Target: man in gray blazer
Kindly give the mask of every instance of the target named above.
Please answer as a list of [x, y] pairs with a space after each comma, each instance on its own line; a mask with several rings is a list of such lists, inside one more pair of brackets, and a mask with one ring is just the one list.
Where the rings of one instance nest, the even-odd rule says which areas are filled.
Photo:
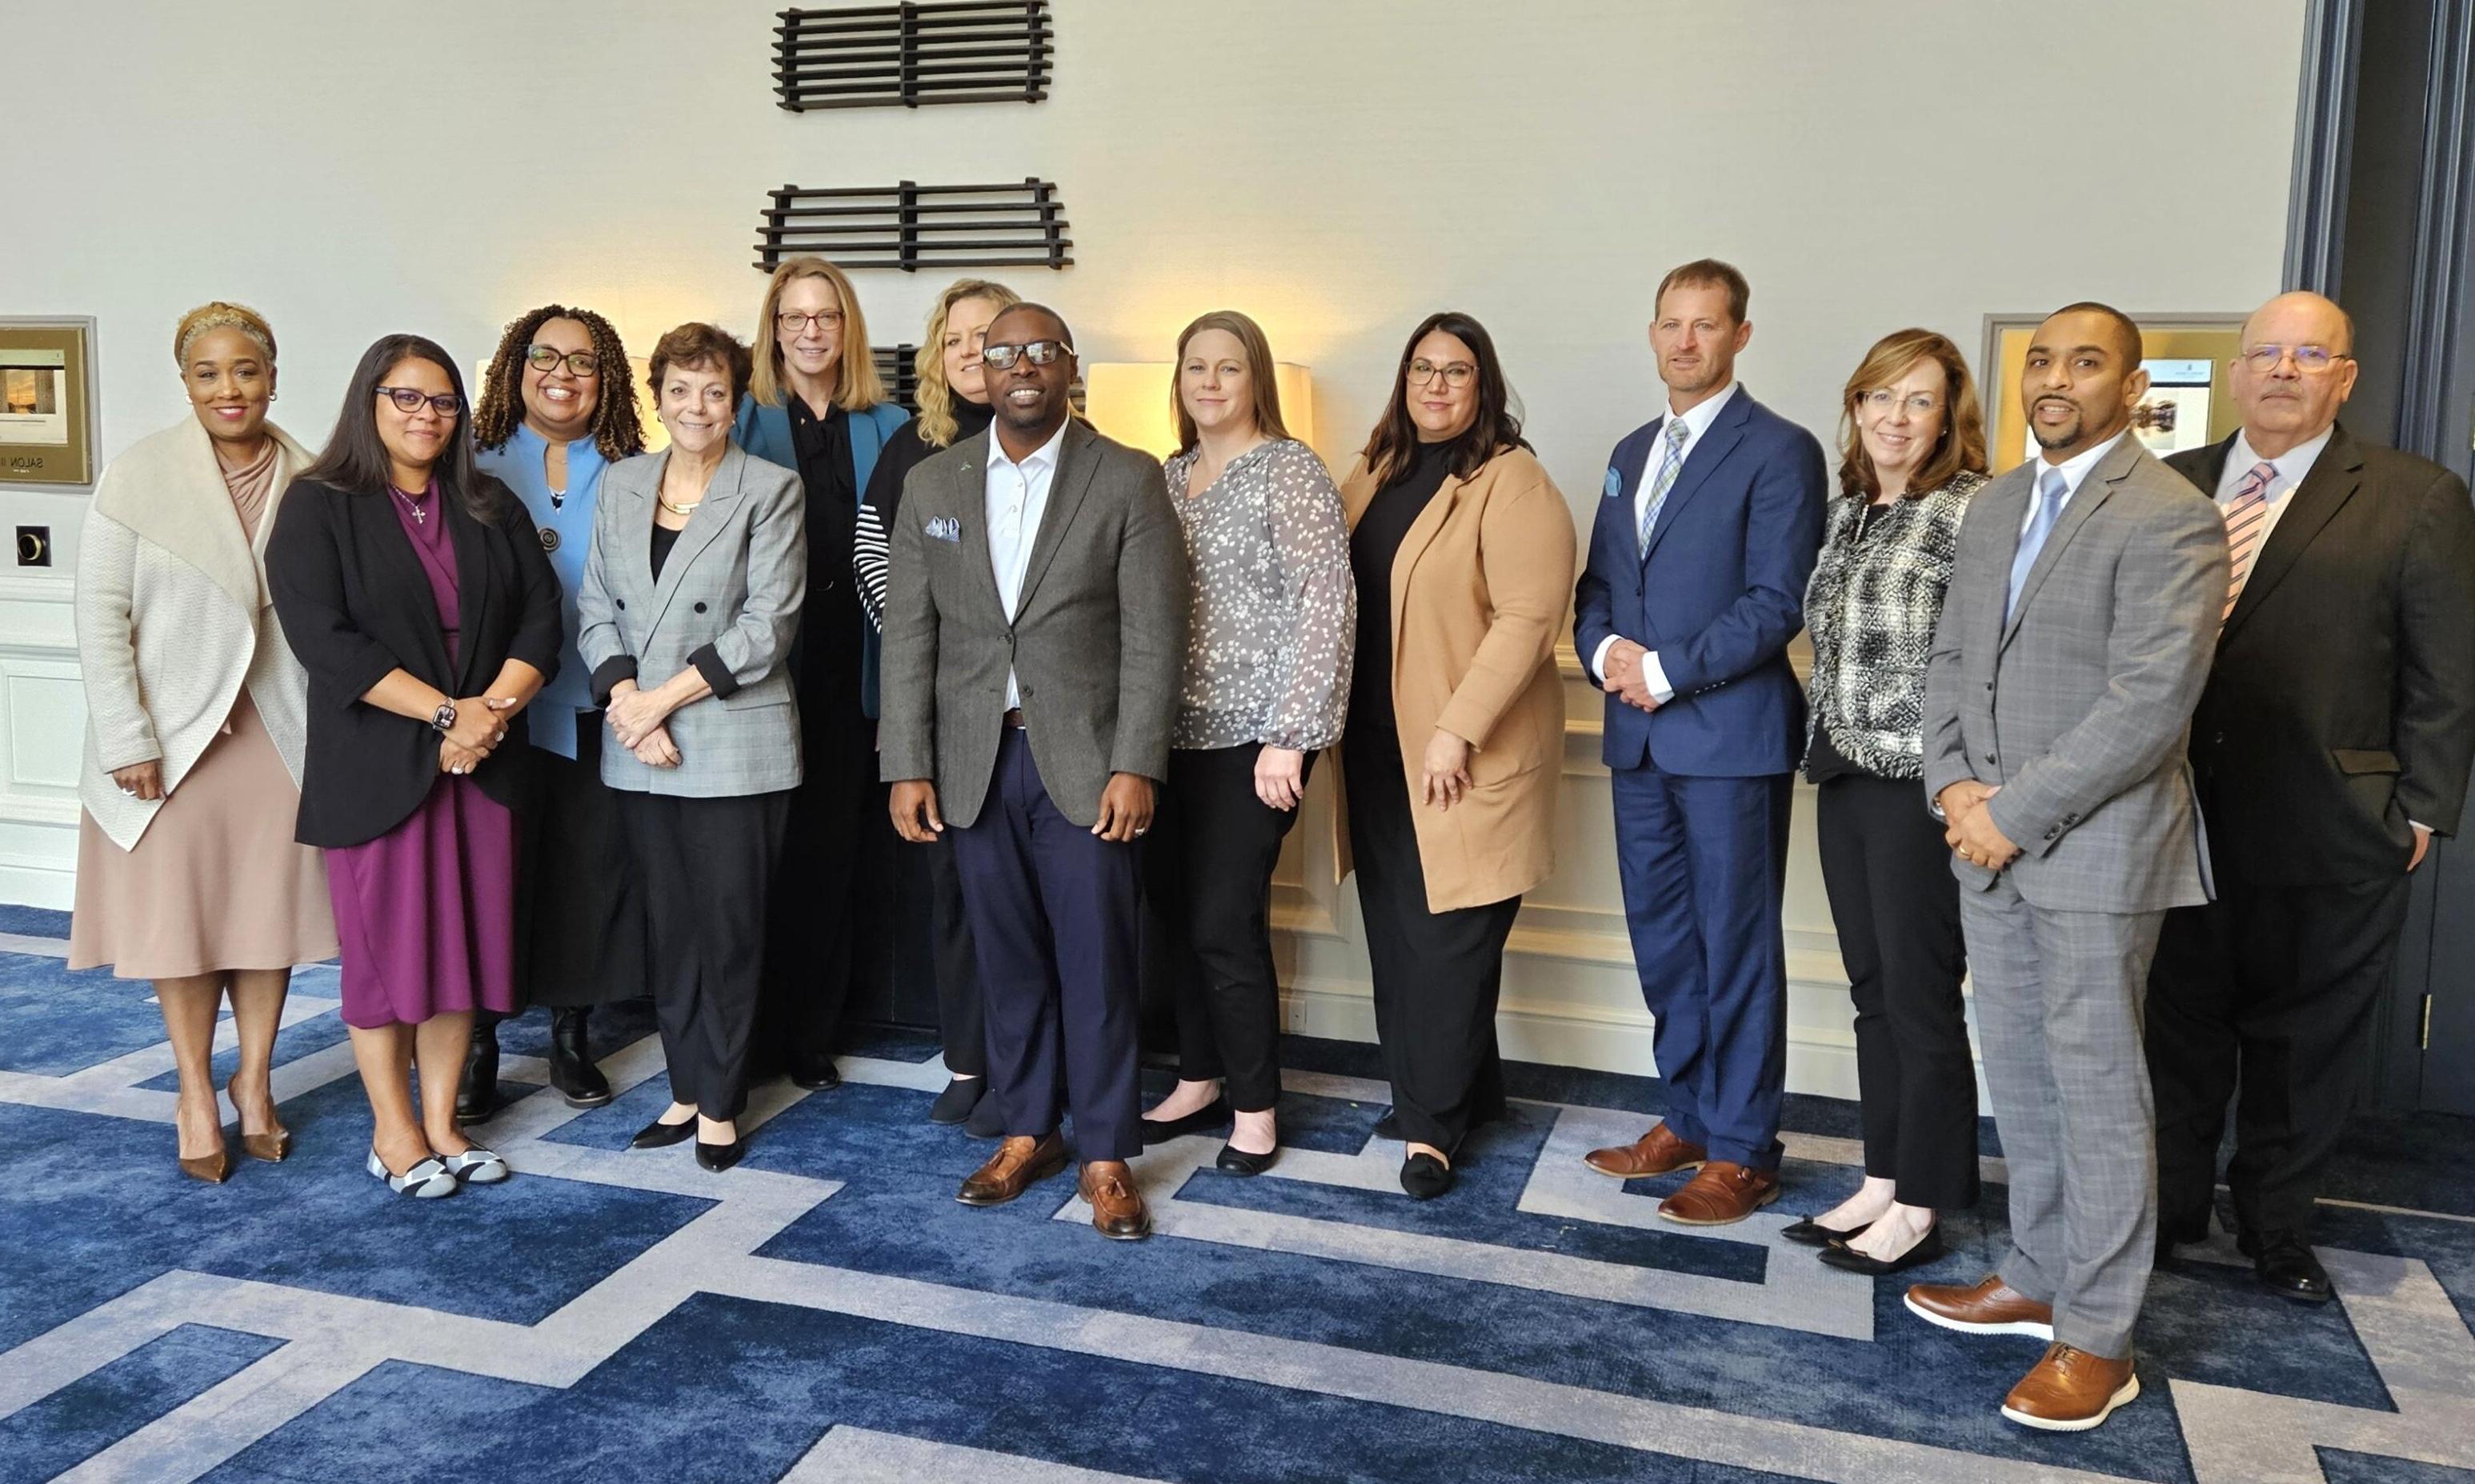
[[1070, 1106], [1084, 1194], [1104, 1235], [1129, 1240], [1149, 1234], [1150, 1220], [1126, 1161], [1141, 1148], [1139, 1103], [1136, 840], [1149, 827], [1157, 780], [1164, 777], [1186, 646], [1188, 574], [1184, 546], [1157, 462], [1075, 422], [1067, 393], [1076, 363], [1066, 323], [1043, 305], [1011, 306], [989, 326], [982, 356], [995, 417], [988, 437], [965, 440], [911, 472], [890, 544], [891, 570], [883, 630], [881, 765], [897, 831], [917, 842], [950, 829], [986, 1000], [990, 1087], [1008, 1134], [996, 1155], [964, 1182], [957, 1199], [977, 1206], [1003, 1204], [1066, 1162], [1060, 1119]]
[[1925, 795], [1948, 826], [1990, 1093], [2009, 1165], [2012, 1248], [1995, 1274], [1973, 1285], [1915, 1285], [1906, 1304], [1928, 1322], [1971, 1333], [2032, 1333], [2050, 1342], [2044, 1358], [2004, 1399], [2003, 1416], [2041, 1430], [2085, 1430], [2138, 1395], [2131, 1338], [2150, 1269], [2157, 1217], [2153, 1113], [2141, 1039], [2144, 982], [2166, 910], [2206, 899], [2198, 822], [2185, 760], [2190, 717], [2202, 690], [2227, 584], [2227, 537], [2214, 506], [2128, 434], [2130, 413], [2147, 388], [2138, 326], [2103, 304], [2076, 304], [2055, 313], [2037, 329], [2022, 371], [2020, 400], [2041, 454], [1978, 494], [1961, 526], [1948, 595], [1928, 663], [1924, 712]]

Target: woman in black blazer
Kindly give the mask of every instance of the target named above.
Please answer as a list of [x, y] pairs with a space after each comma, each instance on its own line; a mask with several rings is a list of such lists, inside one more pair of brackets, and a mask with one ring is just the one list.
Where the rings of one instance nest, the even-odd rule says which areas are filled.
[[[308, 673], [309, 716], [297, 839], [325, 849], [342, 958], [342, 1009], [376, 1125], [367, 1169], [400, 1194], [430, 1198], [507, 1178], [506, 1161], [462, 1135], [454, 1100], [475, 1010], [513, 1009], [514, 769], [526, 760], [523, 709], [557, 668], [562, 636], [558, 582], [518, 500], [475, 469], [462, 384], [452, 356], [425, 338], [394, 334], [373, 345], [356, 367], [327, 450], [299, 476], [285, 499], [266, 553], [270, 590], [287, 640]], [[418, 1062], [423, 1105], [416, 1118], [405, 1075]]]

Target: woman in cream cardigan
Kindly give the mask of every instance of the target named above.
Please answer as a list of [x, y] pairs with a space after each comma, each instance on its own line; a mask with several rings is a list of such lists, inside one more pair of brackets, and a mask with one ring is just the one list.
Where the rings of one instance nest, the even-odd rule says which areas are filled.
[[269, 1086], [273, 1046], [292, 965], [332, 958], [338, 948], [320, 855], [293, 841], [306, 726], [306, 675], [278, 628], [264, 577], [263, 551], [286, 482], [309, 456], [266, 417], [276, 383], [276, 338], [261, 317], [240, 305], [213, 302], [183, 317], [173, 346], [195, 418], [138, 442], [105, 470], [83, 528], [75, 612], [88, 718], [80, 791], [83, 812], [69, 967], [113, 966], [116, 977], [153, 980], [178, 1066], [178, 1165], [186, 1176], [219, 1184], [232, 1169], [209, 1063], [220, 1003], [229, 994], [238, 1036], [239, 1065], [229, 1088], [248, 1156], [280, 1162], [290, 1151]]
[[1440, 1195], [1453, 1184], [1452, 1161], [1469, 1129], [1505, 1111], [1494, 1025], [1505, 947], [1523, 895], [1551, 872], [1564, 708], [1553, 649], [1567, 621], [1576, 557], [1575, 523], [1561, 496], [1525, 442], [1491, 339], [1474, 319], [1449, 312], [1432, 315], [1409, 335], [1386, 409], [1341, 491], [1358, 597], [1355, 664], [1342, 753], [1346, 821], [1341, 869], [1356, 868], [1366, 928], [1378, 1027], [1395, 1108], [1379, 1131], [1407, 1143], [1401, 1184], [1419, 1200]]

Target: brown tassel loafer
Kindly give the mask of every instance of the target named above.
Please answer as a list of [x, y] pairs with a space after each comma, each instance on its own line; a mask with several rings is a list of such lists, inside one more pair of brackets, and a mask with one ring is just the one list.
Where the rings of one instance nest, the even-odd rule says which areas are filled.
[[1092, 1206], [1094, 1228], [1104, 1236], [1118, 1240], [1139, 1240], [1152, 1233], [1151, 1218], [1143, 1199], [1132, 1180], [1130, 1168], [1125, 1161], [1087, 1161], [1083, 1166], [1079, 1182], [1080, 1195]]
[[1067, 1159], [1063, 1134], [1053, 1131], [1044, 1136], [1014, 1135], [1003, 1139], [996, 1154], [963, 1182], [956, 1197], [959, 1203], [982, 1207], [1001, 1204], [1017, 1199], [1030, 1184], [1062, 1171]]

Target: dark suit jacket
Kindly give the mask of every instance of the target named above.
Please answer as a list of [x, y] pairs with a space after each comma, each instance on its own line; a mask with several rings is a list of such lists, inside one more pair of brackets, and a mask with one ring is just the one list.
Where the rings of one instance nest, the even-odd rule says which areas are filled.
[[[418, 808], [439, 776], [439, 736], [425, 720], [404, 718], [369, 705], [359, 697], [397, 667], [453, 697], [478, 696], [510, 657], [531, 665], [547, 677], [556, 674], [563, 639], [559, 583], [520, 501], [500, 483], [483, 476], [499, 517], [478, 521], [450, 499], [438, 501], [455, 551], [460, 613], [459, 662], [451, 667], [429, 581], [383, 492], [357, 495], [310, 481], [295, 481], [284, 498], [265, 556], [271, 594], [287, 641], [308, 674], [308, 724], [297, 838], [304, 844], [335, 848], [364, 842], [387, 832]], [[489, 797], [512, 805], [529, 751], [522, 713], [507, 721], [508, 737], [472, 775]]]
[[963, 440], [912, 471], [891, 537], [879, 745], [883, 780], [933, 779], [943, 819], [957, 827], [972, 824], [988, 793], [1000, 742], [1008, 667], [1017, 672], [1032, 755], [1054, 806], [1076, 825], [1090, 827], [1112, 772], [1164, 778], [1187, 649], [1188, 572], [1185, 545], [1159, 463], [1075, 422], [1068, 425], [1011, 622], [1001, 608], [992, 564], [984, 500], [990, 433]]
[[[2191, 753], [2218, 877], [2265, 884], [2367, 883], [2402, 874], [2414, 848], [2410, 818], [2448, 835], [2457, 829], [2475, 748], [2475, 510], [2463, 480], [2425, 459], [2359, 442], [2340, 424], [2280, 516], [2224, 628], [2194, 720]], [[2214, 498], [2233, 438], [2174, 455], [2167, 462]]]
[[1648, 553], [1639, 551], [1634, 497], [1657, 450], [1664, 418], [1630, 432], [1612, 452], [1576, 596], [1576, 645], [1586, 669], [1605, 638], [1619, 634], [1655, 651], [1675, 696], [1649, 715], [1610, 695], [1605, 703], [1604, 761], [1610, 768], [1656, 767], [1687, 776], [1757, 776], [1793, 771], [1803, 751], [1804, 694], [1784, 651], [1802, 624], [1801, 602], [1819, 549], [1827, 487], [1823, 451], [1811, 433], [1762, 406], [1741, 385], [1692, 450], [1662, 507]]

